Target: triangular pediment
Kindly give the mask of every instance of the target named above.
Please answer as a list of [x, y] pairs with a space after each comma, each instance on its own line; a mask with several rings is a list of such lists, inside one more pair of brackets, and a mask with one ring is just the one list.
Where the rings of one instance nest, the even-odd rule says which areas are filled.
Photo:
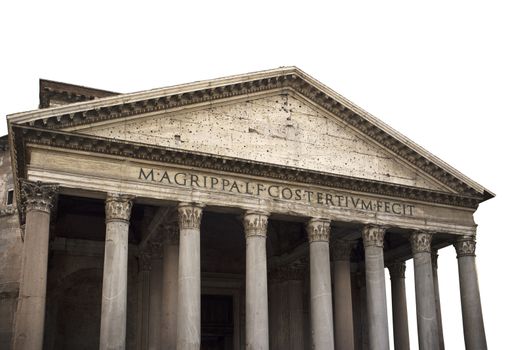
[[78, 132], [108, 138], [141, 143], [170, 148], [214, 154], [231, 158], [236, 158], [377, 181], [441, 191], [451, 191], [446, 186], [433, 179], [336, 117], [302, 98], [285, 93], [253, 98], [249, 97], [240, 101], [203, 106], [190, 110], [180, 110], [107, 123], [99, 123], [76, 131]]
[[152, 145], [176, 150], [193, 151], [232, 158], [363, 179], [380, 183], [386, 183], [475, 198], [478, 202], [493, 196], [490, 192], [379, 120], [295, 67], [285, 67], [277, 69], [128, 94], [124, 94], [42, 110], [22, 113], [8, 116], [9, 124], [48, 129], [61, 129], [68, 132]]

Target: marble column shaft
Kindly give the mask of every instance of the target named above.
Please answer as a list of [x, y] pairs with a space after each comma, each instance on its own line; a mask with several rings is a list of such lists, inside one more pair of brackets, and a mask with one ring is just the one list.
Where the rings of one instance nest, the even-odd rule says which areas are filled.
[[267, 262], [266, 249], [266, 245], [268, 213], [248, 211], [244, 216], [244, 226], [246, 241], [246, 350], [269, 350], [268, 310]]
[[179, 254], [178, 284], [177, 315], [177, 350], [199, 350], [201, 337], [201, 270], [200, 247], [200, 228], [203, 205], [184, 203], [180, 203], [178, 208], [179, 216], [180, 239]]
[[390, 265], [388, 267], [391, 279], [392, 310], [393, 322], [394, 344], [395, 350], [410, 350], [410, 343], [408, 321], [405, 281], [405, 273], [406, 267], [405, 262], [398, 262]]
[[487, 345], [483, 319], [480, 295], [475, 259], [475, 251], [476, 245], [475, 236], [464, 236], [457, 241], [454, 245], [456, 249], [457, 255], [460, 284], [460, 290], [462, 310], [464, 337], [466, 350], [483, 350], [487, 349]]
[[25, 201], [26, 219], [23, 250], [21, 280], [17, 309], [15, 317], [15, 328], [13, 338], [13, 349], [25, 350], [42, 349], [44, 336], [45, 310], [47, 277], [48, 259], [50, 212], [59, 186], [27, 181], [21, 181], [22, 196]]
[[433, 278], [431, 258], [431, 244], [432, 234], [427, 232], [417, 231], [411, 234], [410, 239], [412, 250], [414, 265], [415, 286], [416, 294], [416, 302], [419, 350], [437, 350], [439, 346], [437, 326], [436, 306], [435, 301]]
[[437, 263], [438, 255], [435, 250], [431, 253], [432, 263], [433, 279], [436, 310], [437, 324], [438, 332], [439, 350], [445, 350], [444, 341], [444, 337], [443, 332], [441, 311], [440, 300], [439, 286], [438, 269], [438, 261]]
[[334, 350], [334, 338], [331, 285], [330, 258], [329, 244], [330, 230], [330, 221], [325, 219], [313, 218], [307, 223], [307, 229], [309, 241], [310, 265], [310, 297], [312, 344], [312, 349]]
[[337, 241], [332, 243], [332, 257], [334, 269], [334, 310], [335, 350], [354, 350], [354, 333], [353, 316], [352, 293], [352, 288], [350, 264], [350, 254], [353, 246], [350, 242], [342, 241]]
[[163, 349], [172, 350], [176, 350], [177, 335], [177, 290], [179, 254], [179, 235], [177, 222], [171, 222], [163, 226], [164, 234], [163, 257], [163, 272], [162, 295], [162, 323], [161, 336]]
[[366, 282], [367, 301], [368, 323], [369, 345], [369, 350], [389, 350], [389, 344], [388, 322], [387, 311], [386, 292], [384, 266], [383, 244], [385, 228], [373, 225], [366, 225], [363, 230], [363, 241], [365, 253], [365, 268], [366, 272], [365, 276]]
[[127, 196], [115, 194], [108, 194], [105, 207], [106, 215], [106, 230], [104, 264], [102, 294], [102, 303], [100, 337], [100, 349], [125, 349], [126, 333], [127, 297], [128, 244], [128, 238], [129, 222], [132, 205], [131, 197]]

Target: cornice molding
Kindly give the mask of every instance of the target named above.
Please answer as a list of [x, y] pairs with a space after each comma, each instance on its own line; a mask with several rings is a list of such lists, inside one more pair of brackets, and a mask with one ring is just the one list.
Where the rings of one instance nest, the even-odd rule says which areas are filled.
[[[21, 113], [8, 118], [26, 125], [54, 129], [67, 128], [154, 112], [168, 110], [201, 103], [207, 103], [223, 99], [275, 90], [280, 92], [293, 91], [310, 100], [320, 107], [342, 119], [349, 125], [385, 147], [414, 166], [460, 194], [470, 196], [480, 196], [484, 199], [491, 198], [493, 195], [462, 175], [419, 147], [381, 123], [370, 115], [295, 67], [291, 67], [209, 81], [205, 84], [199, 83], [182, 85], [178, 87], [159, 89], [148, 92], [138, 93], [106, 98], [96, 103], [83, 103], [67, 108], [56, 108], [44, 113]], [[35, 119], [39, 114], [41, 118]]]
[[13, 152], [15, 159], [15, 170], [19, 178], [26, 177], [26, 154], [25, 145], [30, 144], [122, 157], [195, 167], [244, 175], [250, 175], [286, 181], [290, 181], [378, 195], [475, 209], [483, 199], [481, 195], [469, 196], [429, 190], [416, 187], [386, 183], [372, 180], [332, 174], [254, 161], [184, 150], [174, 149], [126, 141], [122, 141], [101, 137], [47, 129], [13, 125], [12, 129], [15, 148]]

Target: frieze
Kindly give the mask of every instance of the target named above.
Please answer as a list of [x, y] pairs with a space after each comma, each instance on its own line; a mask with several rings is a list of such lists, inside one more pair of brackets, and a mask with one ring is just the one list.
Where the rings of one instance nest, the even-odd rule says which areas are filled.
[[281, 93], [287, 89], [296, 92], [317, 104], [319, 106], [339, 117], [352, 126], [417, 167], [423, 170], [438, 180], [462, 194], [477, 195], [476, 191], [450, 173], [446, 171], [429, 159], [411, 148], [368, 120], [364, 112], [353, 106], [345, 105], [305, 79], [295, 71], [262, 78], [220, 86], [211, 87], [199, 90], [182, 92], [164, 96], [152, 97], [137, 101], [121, 102], [82, 111], [69, 112], [64, 114], [54, 115], [34, 121], [28, 122], [29, 125], [45, 128], [62, 128], [83, 125], [108, 120], [127, 117], [159, 111], [182, 107], [193, 104], [203, 103], [243, 95], [275, 90]]
[[[292, 181], [307, 184], [331, 187], [346, 190], [422, 201], [471, 208], [477, 208], [478, 204], [483, 198], [479, 196], [473, 197], [429, 190], [408, 186], [385, 183], [364, 179], [299, 169], [259, 162], [179, 150], [165, 148], [128, 142], [124, 143], [111, 139], [36, 128], [13, 126], [16, 148], [22, 149], [26, 143], [30, 143], [81, 151], [106, 154], [143, 160], [151, 160], [161, 162], [222, 171], [239, 174], [251, 175], [286, 181]], [[167, 182], [164, 171], [159, 169], [143, 168], [144, 176], [148, 181], [151, 177], [149, 176], [150, 170], [162, 172], [156, 180]], [[14, 166], [20, 163], [21, 167], [16, 167], [17, 174], [22, 177], [26, 171], [24, 159], [19, 159]], [[17, 152], [23, 155], [26, 152]], [[174, 182], [173, 177], [169, 180]], [[141, 175], [139, 171], [137, 178]]]

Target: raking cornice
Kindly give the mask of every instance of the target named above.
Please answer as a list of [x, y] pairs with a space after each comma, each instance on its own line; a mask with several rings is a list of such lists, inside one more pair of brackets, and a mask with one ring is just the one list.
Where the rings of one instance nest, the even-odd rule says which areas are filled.
[[10, 124], [21, 124], [38, 128], [53, 129], [71, 128], [99, 122], [188, 106], [201, 103], [206, 103], [223, 99], [275, 90], [282, 92], [293, 91], [310, 100], [317, 105], [340, 118], [349, 125], [448, 187], [462, 196], [475, 197], [482, 197], [481, 201], [494, 197], [492, 193], [379, 120], [366, 112], [335, 92], [295, 67], [285, 67], [277, 69], [175, 86], [171, 87], [115, 96], [43, 110], [9, 115], [8, 119]]

